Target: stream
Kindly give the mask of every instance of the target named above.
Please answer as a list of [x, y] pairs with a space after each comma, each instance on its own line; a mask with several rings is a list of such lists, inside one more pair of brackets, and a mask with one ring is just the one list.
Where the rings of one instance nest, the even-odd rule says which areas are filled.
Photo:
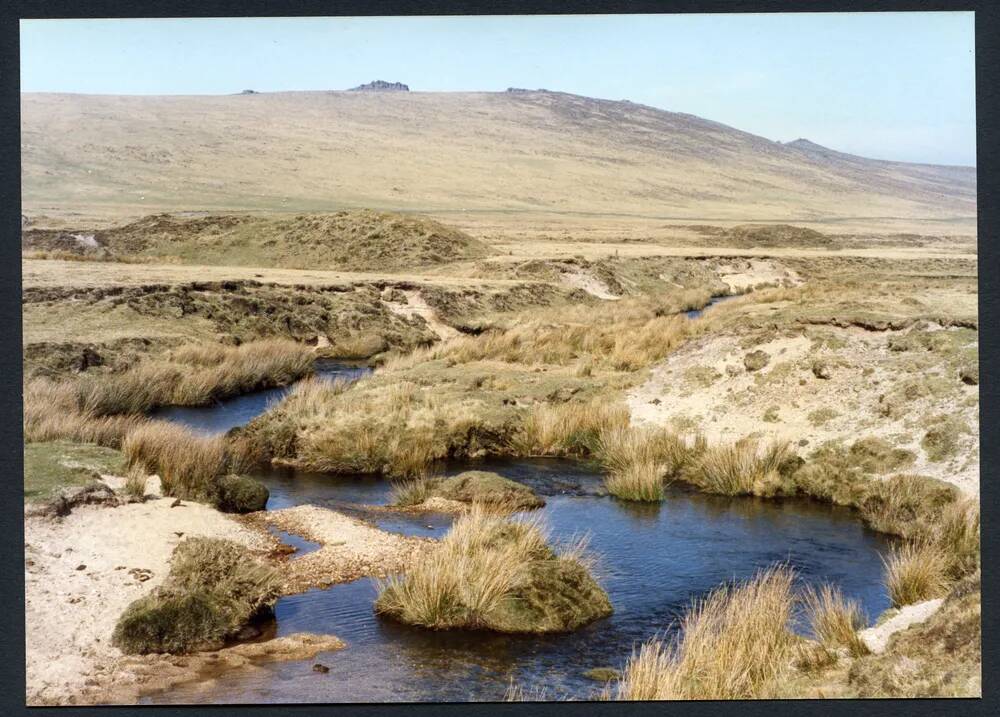
[[[474, 468], [493, 471], [530, 486], [548, 502], [539, 512], [556, 544], [587, 534], [596, 563], [595, 574], [610, 596], [615, 613], [572, 633], [542, 636], [505, 635], [468, 631], [428, 631], [377, 618], [372, 609], [377, 587], [371, 578], [285, 597], [277, 601], [272, 636], [301, 632], [332, 633], [348, 643], [342, 651], [320, 654], [314, 660], [267, 663], [254, 670], [239, 670], [146, 697], [144, 703], [501, 701], [511, 680], [528, 690], [543, 687], [547, 698], [593, 699], [602, 686], [583, 675], [593, 667], [621, 668], [634, 647], [658, 633], [664, 634], [692, 602], [728, 580], [748, 578], [758, 569], [783, 561], [794, 569], [801, 584], [833, 583], [860, 604], [870, 622], [890, 605], [882, 580], [881, 556], [890, 546], [889, 539], [865, 528], [849, 509], [801, 500], [781, 501], [710, 496], [674, 484], [661, 504], [634, 504], [607, 496], [599, 471], [584, 463], [550, 459], [492, 460], [446, 466], [447, 475]], [[373, 477], [336, 476], [275, 469], [257, 475], [270, 489], [269, 510], [311, 503], [363, 516], [386, 531], [441, 538], [451, 525], [452, 516], [368, 513], [360, 506], [388, 504], [391, 489], [387, 480]], [[276, 389], [221, 402], [213, 407], [166, 412], [160, 416], [211, 433], [248, 421], [288, 389]], [[332, 377], [360, 377], [366, 369], [328, 364], [323, 374]], [[315, 546], [295, 536], [279, 535], [303, 551]], [[313, 672], [312, 665], [318, 662], [330, 668], [328, 673]]]

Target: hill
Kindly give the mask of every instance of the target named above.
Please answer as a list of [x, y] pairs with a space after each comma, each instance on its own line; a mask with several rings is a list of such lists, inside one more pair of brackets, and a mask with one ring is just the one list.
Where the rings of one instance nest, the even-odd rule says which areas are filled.
[[836, 152], [803, 140], [782, 144], [701, 118], [622, 101], [600, 100], [556, 92], [515, 90], [495, 93], [343, 92], [252, 93], [221, 96], [101, 96], [24, 93], [21, 102], [23, 211], [30, 216], [134, 217], [167, 211], [325, 211], [359, 207], [444, 214], [506, 213], [707, 220], [803, 222], [885, 217], [968, 223], [976, 214], [976, 169], [913, 164], [868, 159]]
[[291, 216], [212, 215], [201, 217], [187, 217], [162, 214], [148, 216], [134, 222], [93, 232], [28, 229], [21, 234], [23, 249], [102, 257], [166, 259], [190, 263], [308, 269], [387, 270], [425, 267], [486, 256], [489, 250], [483, 243], [460, 231], [423, 217], [362, 210]]

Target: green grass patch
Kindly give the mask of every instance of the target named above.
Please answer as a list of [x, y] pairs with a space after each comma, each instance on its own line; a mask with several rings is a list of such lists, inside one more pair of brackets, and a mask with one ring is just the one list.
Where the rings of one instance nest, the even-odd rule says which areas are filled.
[[64, 441], [52, 441], [24, 444], [24, 497], [26, 501], [38, 501], [50, 498], [60, 489], [71, 486], [83, 485], [93, 480], [96, 474], [121, 474], [124, 470], [124, 459], [120, 451], [91, 444]]

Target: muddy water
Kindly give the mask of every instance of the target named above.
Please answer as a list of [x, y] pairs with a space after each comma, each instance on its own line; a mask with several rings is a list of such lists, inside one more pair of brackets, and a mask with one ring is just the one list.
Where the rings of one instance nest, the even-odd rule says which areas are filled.
[[[556, 543], [588, 534], [598, 576], [608, 592], [616, 613], [576, 632], [549, 636], [510, 636], [467, 631], [434, 632], [403, 626], [374, 616], [372, 608], [377, 586], [369, 579], [283, 598], [276, 604], [273, 634], [284, 635], [303, 631], [334, 634], [348, 642], [346, 650], [318, 655], [315, 660], [268, 664], [252, 671], [237, 671], [210, 682], [181, 687], [145, 699], [150, 703], [456, 701], [501, 699], [511, 680], [527, 688], [545, 688], [548, 698], [591, 698], [601, 686], [583, 676], [588, 669], [604, 666], [620, 668], [634, 647], [658, 632], [664, 633], [691, 602], [726, 581], [748, 577], [757, 569], [783, 561], [795, 569], [802, 584], [833, 583], [861, 604], [870, 620], [890, 605], [882, 585], [880, 556], [889, 548], [886, 539], [864, 528], [849, 510], [807, 502], [714, 497], [671, 486], [662, 505], [623, 503], [605, 494], [600, 475], [584, 464], [553, 460], [520, 460], [449, 466], [449, 473], [473, 467], [492, 470], [531, 486], [546, 497], [547, 506], [539, 511]], [[391, 496], [388, 482], [370, 477], [342, 477], [275, 470], [259, 475], [271, 491], [268, 510], [310, 503], [359, 514], [389, 531], [441, 538], [453, 520], [445, 515], [404, 516], [363, 510], [364, 505], [385, 505]], [[211, 425], [237, 425], [237, 415], [219, 415]], [[245, 410], [224, 404], [214, 409], [221, 414]], [[287, 540], [306, 550], [314, 546], [289, 535]], [[312, 671], [315, 661], [330, 667], [328, 674]]]

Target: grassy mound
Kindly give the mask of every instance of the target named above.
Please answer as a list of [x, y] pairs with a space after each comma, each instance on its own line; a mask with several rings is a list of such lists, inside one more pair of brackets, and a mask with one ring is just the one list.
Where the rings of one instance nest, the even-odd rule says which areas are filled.
[[132, 654], [163, 653], [182, 653], [219, 647], [254, 619], [268, 613], [278, 595], [278, 575], [275, 571], [254, 559], [244, 547], [230, 541], [206, 538], [189, 538], [180, 543], [172, 556], [170, 572], [164, 584], [148, 595], [133, 602], [118, 620], [111, 642], [124, 652]]
[[492, 472], [480, 471], [467, 471], [457, 475], [445, 478], [421, 479], [400, 484], [396, 489], [394, 503], [400, 506], [417, 505], [434, 496], [463, 503], [501, 506], [512, 511], [532, 509], [544, 506], [546, 501], [534, 493], [530, 488]]
[[536, 524], [507, 521], [477, 508], [457, 521], [439, 546], [411, 567], [406, 574], [385, 582], [374, 607], [377, 613], [405, 623], [433, 629], [474, 629], [513, 633], [541, 633], [570, 631], [613, 612], [608, 596], [592, 577], [577, 552], [558, 554], [547, 545], [545, 536]]
[[322, 269], [387, 270], [435, 265], [487, 256], [485, 244], [460, 231], [424, 217], [364, 210], [321, 214], [302, 214], [291, 217], [267, 217], [243, 215], [214, 215], [192, 218], [164, 214], [149, 216], [133, 223], [93, 233], [95, 241], [117, 256], [168, 257], [191, 263]]
[[811, 229], [784, 224], [766, 225], [747, 224], [733, 227], [724, 231], [722, 236], [727, 242], [738, 246], [759, 247], [790, 247], [813, 246], [831, 246], [834, 242], [833, 238]]

